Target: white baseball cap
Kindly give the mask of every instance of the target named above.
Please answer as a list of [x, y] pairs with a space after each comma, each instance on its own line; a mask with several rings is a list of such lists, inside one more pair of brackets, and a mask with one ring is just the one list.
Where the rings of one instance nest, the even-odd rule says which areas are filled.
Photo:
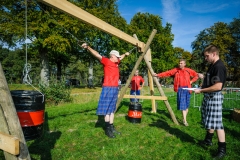
[[110, 52], [110, 56], [112, 54], [119, 58], [121, 57], [119, 54], [119, 52], [115, 50], [113, 50]]

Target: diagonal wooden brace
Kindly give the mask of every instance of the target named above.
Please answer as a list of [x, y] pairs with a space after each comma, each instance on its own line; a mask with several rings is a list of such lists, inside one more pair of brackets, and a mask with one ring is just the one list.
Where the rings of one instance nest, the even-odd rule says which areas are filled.
[[151, 34], [146, 44], [142, 54], [141, 54], [136, 63], [129, 77], [128, 78], [127, 82], [126, 80], [126, 85], [122, 88], [120, 93], [116, 106], [116, 108], [115, 113], [117, 109], [120, 104], [127, 89], [130, 84], [132, 78], [134, 74], [138, 68], [140, 64], [144, 57], [144, 56], [147, 52], [154, 37], [157, 31], [157, 30], [154, 29]]
[[[179, 125], [179, 124], [171, 107], [167, 99], [165, 100], [163, 100], [168, 110], [168, 112], [169, 112], [172, 119], [175, 124]], [[153, 78], [154, 81], [156, 85], [161, 96], [165, 97], [165, 94], [157, 78], [158, 77], [153, 77]], [[144, 56], [144, 59], [147, 66], [149, 70], [149, 71], [151, 74], [153, 76], [154, 72], [152, 68], [151, 64], [147, 58], [148, 57]], [[134, 38], [138, 39], [136, 35], [134, 33], [133, 37], [136, 37]]]

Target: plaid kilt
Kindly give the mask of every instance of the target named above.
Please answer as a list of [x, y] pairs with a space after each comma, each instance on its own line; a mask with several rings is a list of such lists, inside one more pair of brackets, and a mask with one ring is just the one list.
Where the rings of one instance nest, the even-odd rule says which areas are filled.
[[191, 95], [188, 90], [181, 89], [184, 88], [188, 88], [187, 86], [185, 87], [180, 87], [178, 88], [177, 97], [177, 109], [180, 110], [184, 110], [188, 109], [188, 108], [190, 104], [190, 99]]
[[201, 114], [202, 118], [202, 122], [203, 126], [207, 129], [212, 129], [216, 130], [220, 129], [224, 129], [222, 121], [222, 112], [223, 94], [220, 92], [214, 92], [212, 93], [204, 93], [204, 98], [203, 98]]
[[115, 112], [117, 99], [118, 99], [118, 87], [102, 87], [102, 90], [99, 100], [96, 114], [99, 115], [108, 115]]

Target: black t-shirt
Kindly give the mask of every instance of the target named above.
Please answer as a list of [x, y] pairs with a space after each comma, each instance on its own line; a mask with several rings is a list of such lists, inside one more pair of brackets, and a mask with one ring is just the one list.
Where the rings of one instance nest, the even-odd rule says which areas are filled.
[[222, 87], [223, 89], [224, 84], [226, 81], [226, 68], [221, 60], [219, 58], [219, 60], [215, 62], [216, 63], [210, 65], [204, 79], [203, 83], [202, 88], [207, 88], [213, 85], [217, 82], [221, 82], [223, 84]]

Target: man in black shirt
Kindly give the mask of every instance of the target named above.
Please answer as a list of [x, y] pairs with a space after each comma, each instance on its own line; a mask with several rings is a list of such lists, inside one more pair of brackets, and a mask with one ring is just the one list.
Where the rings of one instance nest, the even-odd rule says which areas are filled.
[[207, 46], [204, 51], [205, 60], [209, 62], [211, 64], [210, 65], [207, 72], [205, 76], [201, 75], [203, 74], [199, 74], [199, 78], [204, 78], [203, 84], [201, 89], [198, 89], [194, 90], [196, 94], [199, 93], [203, 93], [204, 95], [203, 101], [202, 104], [202, 122], [204, 126], [207, 130], [207, 133], [204, 140], [203, 139], [202, 144], [209, 146], [212, 145], [212, 139], [215, 129], [218, 137], [218, 151], [215, 158], [221, 158], [225, 156], [226, 152], [225, 132], [224, 129], [222, 121], [222, 110], [223, 96], [221, 92], [222, 89], [226, 80], [226, 68], [221, 60], [220, 61], [219, 54], [219, 50], [216, 46], [212, 45]]

